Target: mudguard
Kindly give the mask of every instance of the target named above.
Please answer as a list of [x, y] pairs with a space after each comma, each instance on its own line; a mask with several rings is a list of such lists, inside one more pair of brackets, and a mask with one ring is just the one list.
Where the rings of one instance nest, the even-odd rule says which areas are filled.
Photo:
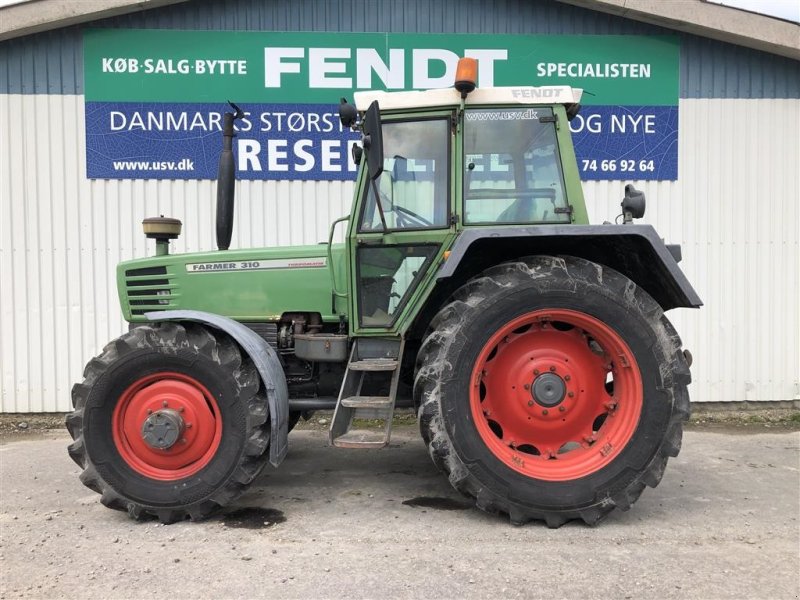
[[570, 255], [601, 263], [620, 272], [643, 288], [666, 310], [678, 307], [702, 307], [702, 301], [676, 262], [674, 255], [651, 225], [538, 225], [466, 229], [455, 241], [449, 256], [437, 273], [437, 279], [441, 281], [460, 272], [480, 271], [482, 261], [489, 266], [503, 260], [535, 254]]
[[145, 316], [149, 321], [188, 321], [202, 323], [220, 330], [231, 336], [244, 350], [252, 360], [260, 374], [267, 396], [271, 425], [269, 462], [277, 468], [288, 452], [288, 390], [283, 369], [275, 351], [264, 339], [243, 324], [224, 316], [207, 312], [190, 310], [149, 311]]

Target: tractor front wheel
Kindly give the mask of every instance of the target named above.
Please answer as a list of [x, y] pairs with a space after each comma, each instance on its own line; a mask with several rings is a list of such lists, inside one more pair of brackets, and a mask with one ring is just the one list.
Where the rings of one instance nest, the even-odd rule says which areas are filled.
[[81, 482], [100, 494], [103, 505], [128, 512], [134, 519], [152, 515], [166, 523], [187, 518], [202, 519], [239, 496], [266, 464], [269, 435], [267, 400], [260, 391], [260, 378], [256, 368], [230, 337], [196, 324], [161, 323], [137, 327], [107, 345], [101, 355], [87, 363], [83, 382], [75, 385], [72, 392], [74, 411], [67, 416], [67, 427], [74, 440], [69, 449], [69, 454], [82, 469]]
[[645, 487], [658, 485], [669, 456], [676, 456], [680, 448], [683, 421], [689, 417], [688, 385], [690, 378], [679, 337], [655, 301], [629, 279], [607, 267], [578, 258], [537, 256], [489, 269], [463, 286], [435, 318], [418, 355], [415, 391], [422, 433], [433, 459], [458, 490], [474, 498], [479, 509], [507, 513], [515, 524], [541, 518], [554, 528], [573, 518], [594, 524], [614, 508], [628, 509]]

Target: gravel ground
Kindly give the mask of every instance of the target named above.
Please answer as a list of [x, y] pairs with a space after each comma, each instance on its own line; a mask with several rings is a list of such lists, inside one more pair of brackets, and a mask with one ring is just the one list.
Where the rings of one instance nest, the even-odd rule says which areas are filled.
[[163, 526], [153, 521], [137, 523], [100, 505], [97, 495], [79, 484], [78, 469], [66, 455], [67, 435], [60, 431], [0, 435], [0, 598], [59, 598], [272, 597], [535, 598], [539, 597], [686, 598], [797, 598], [800, 593], [798, 543], [800, 536], [800, 433], [751, 427], [745, 432], [688, 431], [680, 458], [672, 459], [660, 487], [646, 492], [629, 513], [615, 513], [595, 529], [574, 522], [552, 531], [537, 522], [520, 528], [468, 507], [434, 468], [414, 427], [407, 425], [395, 433], [391, 447], [381, 450], [328, 449], [325, 433], [312, 428], [291, 434], [289, 457], [278, 470], [269, 469], [226, 515], [203, 522]]
[[[690, 429], [696, 428], [732, 431], [736, 430], [757, 432], [767, 429], [794, 431], [800, 430], [800, 407], [759, 407], [757, 403], [748, 403], [746, 409], [732, 409], [718, 406], [714, 403], [694, 403], [692, 407], [693, 415], [686, 427]], [[19, 435], [24, 436], [34, 432], [63, 429], [66, 413], [0, 413], [0, 437]], [[310, 420], [301, 420], [296, 427], [299, 430], [327, 430], [333, 411], [317, 411]], [[398, 409], [395, 413], [394, 426], [415, 425], [416, 419], [414, 411], [407, 409]], [[780, 404], [798, 404], [794, 401]], [[724, 403], [728, 405], [737, 403]]]

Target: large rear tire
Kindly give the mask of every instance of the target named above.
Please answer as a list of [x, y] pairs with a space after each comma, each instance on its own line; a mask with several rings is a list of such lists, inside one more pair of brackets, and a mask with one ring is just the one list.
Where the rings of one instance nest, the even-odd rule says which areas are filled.
[[690, 375], [679, 337], [656, 302], [630, 280], [610, 268], [578, 258], [537, 256], [492, 267], [460, 288], [435, 317], [418, 354], [414, 393], [422, 435], [435, 464], [449, 476], [451, 484], [487, 512], [505, 512], [516, 525], [538, 518], [554, 528], [573, 518], [594, 525], [616, 507], [627, 511], [646, 486], [655, 487], [661, 479], [668, 458], [680, 452], [682, 424], [689, 416], [688, 386]]
[[167, 322], [137, 327], [107, 345], [101, 355], [87, 363], [83, 382], [75, 385], [71, 393], [75, 410], [66, 417], [67, 428], [75, 441], [69, 446], [69, 454], [83, 470], [80, 477], [85, 486], [101, 494], [101, 503], [113, 509], [125, 510], [136, 519], [151, 515], [167, 523], [187, 518], [203, 519], [241, 495], [266, 464], [270, 430], [267, 403], [256, 368], [230, 337], [196, 324], [181, 325]]

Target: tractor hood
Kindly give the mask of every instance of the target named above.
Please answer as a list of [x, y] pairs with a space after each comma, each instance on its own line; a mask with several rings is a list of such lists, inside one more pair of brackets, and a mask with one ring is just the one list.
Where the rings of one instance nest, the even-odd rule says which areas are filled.
[[[128, 321], [145, 321], [144, 312], [183, 309], [199, 310], [224, 315], [239, 321], [277, 321], [284, 312], [317, 312], [326, 321], [338, 321], [339, 315], [333, 314], [331, 282], [326, 245], [321, 245], [222, 251], [202, 253], [162, 255], [119, 263], [117, 270], [118, 289], [123, 316]], [[331, 248], [339, 288], [345, 288], [344, 244]]]

